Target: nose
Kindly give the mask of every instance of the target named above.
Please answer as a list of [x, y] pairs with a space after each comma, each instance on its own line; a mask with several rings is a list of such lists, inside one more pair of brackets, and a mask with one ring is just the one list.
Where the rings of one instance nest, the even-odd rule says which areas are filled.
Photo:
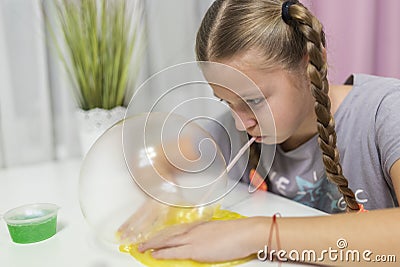
[[246, 112], [240, 111], [236, 111], [232, 109], [231, 108], [231, 112], [234, 119], [237, 130], [241, 131], [245, 131], [254, 127], [257, 125], [257, 122], [255, 118]]

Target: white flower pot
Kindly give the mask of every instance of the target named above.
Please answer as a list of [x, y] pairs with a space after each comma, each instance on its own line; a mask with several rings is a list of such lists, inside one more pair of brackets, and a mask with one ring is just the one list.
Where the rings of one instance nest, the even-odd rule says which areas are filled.
[[77, 113], [77, 117], [79, 126], [79, 134], [81, 146], [81, 150], [82, 156], [85, 156], [97, 139], [109, 128], [117, 122], [123, 119], [125, 115], [126, 111], [126, 107], [117, 107], [109, 110], [98, 108], [87, 110], [78, 109], [76, 113]]

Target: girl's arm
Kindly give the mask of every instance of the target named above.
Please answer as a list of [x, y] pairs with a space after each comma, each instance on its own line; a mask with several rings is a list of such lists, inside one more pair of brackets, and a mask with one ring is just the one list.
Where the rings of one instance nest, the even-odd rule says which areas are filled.
[[[281, 257], [289, 260], [298, 257], [299, 261], [303, 261], [318, 264], [346, 266], [346, 265], [359, 266], [376, 263], [372, 261], [378, 256], [390, 257], [394, 255], [396, 260], [400, 262], [400, 231], [398, 226], [400, 219], [400, 208], [395, 208], [356, 214], [346, 214], [318, 217], [296, 218], [280, 218], [276, 220], [279, 230], [279, 237], [281, 245], [279, 249], [286, 252]], [[268, 242], [271, 222], [271, 217], [253, 217], [234, 221], [216, 221], [178, 227], [164, 231], [145, 243], [140, 245], [139, 250], [143, 251], [154, 248], [153, 256], [157, 258], [190, 259], [209, 262], [231, 260], [245, 257], [264, 249]], [[272, 245], [267, 251], [269, 255], [278, 256], [278, 250], [274, 232]], [[356, 257], [358, 252], [360, 260], [351, 257]], [[340, 260], [341, 250], [344, 260]], [[346, 262], [346, 254], [349, 260]], [[367, 262], [368, 258], [372, 262]], [[346, 242], [347, 246], [343, 247]]]
[[[295, 258], [299, 255], [298, 260], [319, 264], [347, 266], [382, 265], [382, 259], [400, 262], [400, 208], [387, 209], [371, 211], [364, 213], [341, 214], [337, 215], [317, 217], [289, 218], [277, 218], [277, 222], [279, 233], [281, 257], [286, 259]], [[141, 251], [154, 249], [153, 256], [157, 258], [189, 258], [200, 261], [220, 261], [238, 259], [256, 253], [267, 245], [272, 218], [266, 217], [254, 217], [232, 221], [221, 221], [182, 226], [162, 232], [139, 247]], [[400, 159], [392, 167], [390, 172], [397, 196], [400, 195]], [[275, 229], [271, 247], [267, 251], [278, 250], [275, 234], [278, 233]], [[277, 252], [271, 255], [279, 256]]]

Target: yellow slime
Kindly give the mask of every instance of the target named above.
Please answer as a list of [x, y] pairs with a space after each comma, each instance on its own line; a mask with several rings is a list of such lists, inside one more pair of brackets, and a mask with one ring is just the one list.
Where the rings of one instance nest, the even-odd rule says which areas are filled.
[[[152, 257], [150, 250], [143, 253], [140, 253], [137, 248], [137, 244], [132, 244], [128, 245], [120, 245], [120, 251], [125, 253], [129, 253], [137, 260], [143, 264], [147, 266], [168, 267], [177, 267], [175, 266], [184, 267], [225, 267], [232, 266], [247, 262], [253, 258], [253, 256], [238, 260], [222, 262], [211, 263], [207, 263], [199, 262], [191, 260], [159, 260]], [[180, 223], [188, 223], [196, 221], [200, 219], [198, 213], [194, 212], [188, 212], [187, 209], [175, 208], [171, 207], [168, 213], [168, 215], [163, 228]], [[246, 217], [237, 213], [227, 210], [222, 210], [218, 205], [214, 211], [211, 220], [232, 220], [242, 218]]]

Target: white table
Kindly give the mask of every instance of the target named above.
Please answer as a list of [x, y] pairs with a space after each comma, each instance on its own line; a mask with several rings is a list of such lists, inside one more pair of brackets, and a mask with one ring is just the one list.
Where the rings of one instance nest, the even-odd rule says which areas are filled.
[[[61, 207], [58, 218], [58, 229], [56, 235], [47, 240], [36, 243], [21, 245], [12, 242], [4, 221], [0, 221], [0, 267], [7, 267], [73, 267], [129, 267], [142, 265], [129, 255], [119, 252], [117, 246], [105, 244], [97, 240], [81, 214], [78, 198], [78, 180], [81, 161], [77, 159], [63, 162], [51, 162], [8, 169], [0, 170], [0, 214], [12, 208], [29, 203], [44, 202], [54, 203]], [[270, 216], [278, 211], [284, 216], [310, 216], [323, 215], [324, 213], [270, 193], [258, 192], [249, 195], [246, 186], [238, 186], [226, 198], [223, 203], [232, 210], [248, 216], [263, 215]], [[278, 266], [274, 263], [260, 262], [255, 260], [242, 265], [243, 267], [258, 266]]]

